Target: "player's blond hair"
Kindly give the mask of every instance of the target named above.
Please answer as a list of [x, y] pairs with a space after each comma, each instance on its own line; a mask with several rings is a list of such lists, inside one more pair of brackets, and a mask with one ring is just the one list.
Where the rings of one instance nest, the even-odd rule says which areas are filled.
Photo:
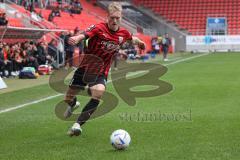
[[113, 13], [117, 11], [122, 12], [122, 5], [119, 3], [117, 2], [113, 2], [109, 4], [108, 8], [108, 12], [109, 14]]

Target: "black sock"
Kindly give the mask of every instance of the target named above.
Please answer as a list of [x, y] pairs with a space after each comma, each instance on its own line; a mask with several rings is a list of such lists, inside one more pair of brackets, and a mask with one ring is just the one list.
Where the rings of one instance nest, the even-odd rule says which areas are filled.
[[81, 125], [82, 125], [87, 121], [97, 108], [98, 105], [100, 101], [96, 99], [91, 98], [90, 100], [83, 109], [82, 112], [78, 118], [77, 122]]
[[77, 100], [76, 95], [72, 101], [68, 103], [71, 107], [74, 107], [76, 104]]

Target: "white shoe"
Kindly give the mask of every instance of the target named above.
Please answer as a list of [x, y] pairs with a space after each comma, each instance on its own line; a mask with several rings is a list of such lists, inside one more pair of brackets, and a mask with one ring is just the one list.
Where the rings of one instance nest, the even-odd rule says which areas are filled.
[[15, 72], [11, 72], [11, 75], [15, 77], [16, 76], [17, 76]]
[[79, 123], [74, 123], [72, 127], [71, 127], [67, 133], [70, 137], [75, 136], [79, 136], [82, 132], [82, 130]]
[[165, 62], [168, 61], [169, 61], [166, 57], [164, 60]]
[[15, 77], [19, 75], [19, 74], [16, 70], [15, 72], [11, 72], [11, 75]]
[[74, 110], [75, 110], [80, 106], [80, 102], [76, 101], [76, 102], [75, 106], [72, 107], [70, 106], [69, 105], [64, 113], [64, 117], [66, 118], [69, 118], [72, 114]]

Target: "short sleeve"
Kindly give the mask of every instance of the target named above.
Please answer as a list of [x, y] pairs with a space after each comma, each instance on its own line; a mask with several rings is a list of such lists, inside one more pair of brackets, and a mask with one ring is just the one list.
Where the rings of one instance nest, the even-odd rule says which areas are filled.
[[84, 32], [84, 34], [86, 38], [90, 38], [98, 34], [99, 30], [99, 29], [98, 25], [91, 25], [91, 26], [87, 28]]

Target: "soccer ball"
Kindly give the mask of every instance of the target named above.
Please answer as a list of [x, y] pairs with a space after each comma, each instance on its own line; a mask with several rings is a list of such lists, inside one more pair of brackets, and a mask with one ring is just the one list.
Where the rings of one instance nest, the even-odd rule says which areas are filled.
[[116, 130], [111, 134], [110, 139], [110, 141], [113, 147], [118, 150], [126, 149], [129, 145], [131, 140], [131, 138], [128, 132], [122, 129], [118, 129], [120, 130]]

